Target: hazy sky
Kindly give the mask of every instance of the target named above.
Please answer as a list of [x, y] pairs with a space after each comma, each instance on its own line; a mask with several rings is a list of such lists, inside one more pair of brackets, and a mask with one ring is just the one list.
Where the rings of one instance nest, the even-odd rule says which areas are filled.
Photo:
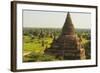
[[[67, 16], [67, 12], [57, 12], [43, 11], [34, 11], [24, 10], [23, 13], [23, 27], [35, 27], [39, 28], [37, 27], [42, 28], [62, 28], [64, 24], [65, 20], [65, 19]], [[70, 13], [72, 20], [73, 23], [75, 28], [91, 28], [91, 14], [89, 13], [76, 13], [72, 12], [74, 13]]]

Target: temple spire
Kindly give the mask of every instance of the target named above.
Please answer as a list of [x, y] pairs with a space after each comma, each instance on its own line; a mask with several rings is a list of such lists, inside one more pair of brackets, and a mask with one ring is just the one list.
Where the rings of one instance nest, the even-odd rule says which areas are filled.
[[64, 25], [62, 29], [62, 34], [65, 35], [74, 35], [75, 34], [75, 30], [72, 22], [70, 13], [68, 11], [67, 16], [68, 17], [66, 17]]

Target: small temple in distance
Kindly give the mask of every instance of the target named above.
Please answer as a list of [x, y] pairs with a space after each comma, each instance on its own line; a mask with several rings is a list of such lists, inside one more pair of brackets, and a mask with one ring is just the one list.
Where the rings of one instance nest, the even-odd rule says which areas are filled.
[[46, 54], [53, 55], [59, 58], [59, 59], [68, 60], [79, 60], [86, 59], [85, 50], [81, 43], [81, 39], [79, 38], [75, 32], [75, 30], [74, 26], [72, 22], [70, 13], [68, 11], [67, 15], [67, 19], [66, 17], [65, 22], [63, 26], [61, 34], [57, 39], [52, 42], [54, 43], [52, 43], [50, 48], [48, 48], [44, 51]]

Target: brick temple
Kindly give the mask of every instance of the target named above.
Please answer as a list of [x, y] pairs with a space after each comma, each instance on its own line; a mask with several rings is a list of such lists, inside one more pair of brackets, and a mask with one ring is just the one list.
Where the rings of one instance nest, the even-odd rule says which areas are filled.
[[75, 30], [74, 26], [72, 22], [70, 13], [68, 11], [67, 18], [66, 17], [65, 22], [63, 26], [61, 35], [55, 40], [53, 42], [51, 45], [51, 47], [46, 49], [45, 52], [45, 53], [56, 56], [56, 57], [61, 58], [67, 60], [74, 60], [85, 59], [86, 58], [85, 54], [85, 50], [81, 43], [81, 39], [79, 38], [75, 32]]

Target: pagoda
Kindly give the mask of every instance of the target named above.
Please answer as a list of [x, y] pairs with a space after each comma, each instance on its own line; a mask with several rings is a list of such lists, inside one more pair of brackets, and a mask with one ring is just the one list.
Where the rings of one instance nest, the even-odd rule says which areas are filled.
[[81, 39], [79, 38], [75, 32], [75, 30], [74, 26], [72, 22], [70, 13], [68, 11], [67, 15], [67, 19], [66, 17], [65, 22], [62, 29], [61, 35], [55, 40], [53, 42], [51, 45], [51, 47], [46, 49], [45, 52], [47, 54], [53, 55], [59, 58], [59, 59], [70, 60], [76, 60], [85, 59], [86, 58], [85, 54], [85, 50], [81, 43]]

